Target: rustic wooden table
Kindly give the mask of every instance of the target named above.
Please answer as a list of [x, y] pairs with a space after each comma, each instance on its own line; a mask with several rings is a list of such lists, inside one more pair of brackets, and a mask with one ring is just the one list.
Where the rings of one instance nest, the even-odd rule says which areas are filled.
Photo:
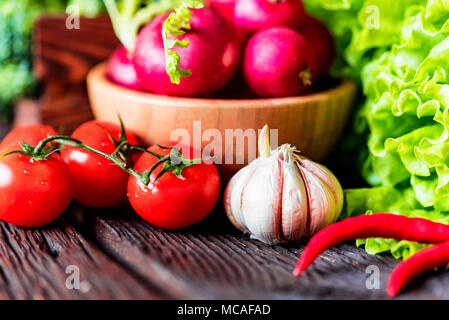
[[[220, 208], [202, 223], [190, 229], [173, 232], [166, 232], [153, 227], [142, 220], [126, 207], [105, 211], [89, 210], [72, 203], [66, 214], [48, 227], [36, 229], [26, 229], [0, 222], [0, 299], [385, 299], [385, 285], [389, 274], [398, 262], [389, 256], [370, 256], [364, 250], [356, 248], [353, 243], [341, 245], [325, 252], [303, 276], [294, 279], [291, 272], [304, 245], [286, 245], [271, 247], [242, 235], [227, 222]], [[449, 272], [429, 274], [413, 282], [398, 299], [449, 299]], [[379, 269], [380, 289], [368, 289], [366, 283], [369, 276], [367, 268], [373, 265]], [[7, 126], [0, 124], [0, 137], [7, 132]], [[80, 281], [77, 289], [77, 274]]]

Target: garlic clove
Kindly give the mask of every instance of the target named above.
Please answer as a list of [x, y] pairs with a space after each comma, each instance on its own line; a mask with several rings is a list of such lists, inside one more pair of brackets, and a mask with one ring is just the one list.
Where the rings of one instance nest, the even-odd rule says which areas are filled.
[[336, 201], [336, 206], [335, 215], [332, 221], [333, 222], [337, 221], [339, 217], [343, 207], [344, 201], [344, 196], [342, 187], [338, 180], [332, 172], [325, 166], [299, 155], [296, 155], [300, 165], [325, 182], [329, 188], [332, 192]]
[[290, 154], [284, 154], [283, 169], [282, 209], [282, 231], [285, 239], [294, 242], [298, 242], [306, 234], [308, 215], [308, 201], [306, 188], [302, 177], [298, 170], [294, 160]]
[[282, 171], [282, 164], [280, 158], [280, 152], [268, 158], [260, 158], [256, 169], [249, 179], [247, 184], [243, 192], [241, 200], [242, 205], [241, 209], [241, 213], [246, 226], [253, 238], [257, 239], [265, 243], [273, 245], [282, 242], [283, 238], [281, 232], [281, 209]]
[[238, 171], [232, 178], [228, 184], [225, 190], [223, 198], [224, 198], [224, 203], [225, 211], [228, 217], [233, 224], [240, 230], [244, 232], [249, 233], [249, 231], [246, 227], [241, 208], [242, 200], [242, 196], [246, 188], [248, 180], [252, 176], [258, 165], [256, 164], [261, 161], [257, 159], [252, 162], [252, 163]]
[[310, 237], [320, 230], [334, 222], [337, 210], [337, 206], [335, 198], [331, 190], [325, 182], [311, 172], [300, 166], [299, 167], [300, 171], [304, 179], [307, 189], [309, 209], [308, 224], [308, 231], [307, 233]]

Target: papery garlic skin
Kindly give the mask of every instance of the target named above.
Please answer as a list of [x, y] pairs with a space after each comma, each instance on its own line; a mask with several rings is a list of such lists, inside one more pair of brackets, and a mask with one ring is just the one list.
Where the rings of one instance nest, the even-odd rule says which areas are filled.
[[297, 158], [301, 166], [305, 169], [309, 171], [320, 179], [329, 187], [333, 194], [336, 202], [335, 216], [332, 222], [336, 222], [342, 210], [344, 202], [344, 197], [343, 190], [338, 180], [335, 176], [329, 169], [322, 165], [304, 157], [297, 154]]
[[224, 198], [225, 210], [231, 222], [240, 230], [265, 243], [273, 245], [288, 242], [298, 242], [303, 236], [310, 236], [337, 220], [341, 212], [343, 204], [343, 192], [340, 184], [334, 175], [325, 167], [299, 155], [295, 148], [288, 145], [284, 145], [268, 154], [266, 149], [268, 136], [266, 126], [259, 137], [259, 148], [264, 147], [265, 153], [237, 173], [230, 181], [225, 191]]
[[256, 163], [261, 159], [257, 159], [253, 161], [253, 166], [247, 166], [238, 171], [230, 181], [224, 193], [224, 205], [226, 213], [232, 212], [232, 214], [228, 214], [229, 219], [237, 228], [246, 233], [249, 233], [249, 231], [246, 227], [241, 211], [241, 207], [243, 192], [246, 187], [249, 178], [257, 167]]
[[330, 189], [323, 180], [312, 174], [311, 172], [300, 167], [301, 173], [307, 186], [309, 206], [309, 217], [307, 235], [311, 236], [320, 230], [334, 222], [337, 206], [335, 197]]
[[262, 159], [257, 164], [253, 173], [247, 181], [246, 187], [242, 194], [241, 203], [241, 212], [245, 225], [252, 237], [266, 243], [278, 243], [282, 240], [281, 227], [281, 222], [282, 194], [278, 192], [282, 185], [281, 162], [278, 155], [274, 155], [273, 157]]
[[307, 191], [303, 180], [297, 169], [295, 161], [286, 150], [284, 151], [283, 174], [282, 205], [281, 223], [283, 235], [286, 241], [297, 242], [307, 233], [308, 209], [308, 204]]

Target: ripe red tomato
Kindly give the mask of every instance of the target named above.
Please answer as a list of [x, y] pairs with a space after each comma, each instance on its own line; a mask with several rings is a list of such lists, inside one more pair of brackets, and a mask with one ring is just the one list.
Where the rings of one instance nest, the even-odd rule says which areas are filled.
[[57, 133], [51, 126], [42, 125], [36, 124], [38, 125], [32, 125], [21, 127], [16, 128], [9, 132], [9, 134], [1, 141], [0, 146], [0, 150], [10, 146], [18, 146], [20, 151], [21, 149], [19, 143], [24, 142], [29, 144], [35, 146], [42, 140], [46, 138], [50, 135], [57, 135]]
[[45, 225], [51, 222], [60, 216], [68, 206], [73, 196], [73, 186], [71, 173], [67, 165], [57, 156], [53, 155], [45, 160], [34, 160], [27, 156], [19, 154], [4, 155], [8, 152], [13, 150], [13, 148], [5, 148], [0, 157], [0, 219], [19, 226], [28, 227], [37, 227]]
[[[154, 180], [161, 171], [164, 165], [160, 165], [152, 174], [149, 186], [145, 186], [136, 177], [130, 176], [128, 184], [128, 198], [133, 208], [139, 216], [154, 226], [165, 229], [180, 229], [194, 224], [202, 220], [209, 215], [216, 203], [220, 192], [220, 179], [216, 166], [209, 160], [204, 162], [187, 167], [182, 172], [183, 180], [179, 178], [172, 172], [165, 173], [155, 183]], [[139, 173], [143, 173], [150, 169], [159, 159], [147, 153], [143, 153], [133, 168]], [[186, 159], [192, 159], [195, 153], [192, 148], [184, 147], [178, 147]], [[147, 149], [164, 156], [169, 155], [171, 150], [161, 148], [156, 145]]]
[[[129, 174], [110, 161], [94, 153], [68, 146], [61, 153], [62, 158], [68, 165], [73, 175], [75, 190], [74, 198], [80, 203], [85, 206], [93, 208], [107, 208], [116, 206], [126, 199], [126, 187]], [[100, 151], [110, 154], [116, 149], [115, 143], [110, 138], [107, 133], [108, 131], [115, 140], [119, 140], [120, 136], [120, 126], [111, 123], [96, 121], [89, 121], [79, 126], [71, 136], [81, 141], [85, 144]], [[134, 145], [138, 144], [137, 138], [132, 134], [127, 131], [126, 136], [128, 141]]]

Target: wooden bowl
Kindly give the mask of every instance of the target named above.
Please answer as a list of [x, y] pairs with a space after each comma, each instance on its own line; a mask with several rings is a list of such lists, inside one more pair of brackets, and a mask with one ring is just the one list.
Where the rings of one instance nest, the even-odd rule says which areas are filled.
[[[214, 149], [213, 153], [222, 177], [226, 180], [239, 169], [255, 156], [255, 138], [257, 131], [267, 124], [278, 132], [278, 144], [288, 143], [295, 146], [306, 156], [316, 161], [321, 161], [329, 154], [340, 136], [354, 101], [356, 86], [353, 82], [344, 82], [327, 91], [305, 96], [269, 99], [228, 100], [170, 97], [144, 92], [139, 92], [116, 85], [107, 78], [105, 72], [105, 64], [100, 64], [91, 70], [87, 79], [89, 97], [94, 115], [99, 120], [118, 123], [117, 114], [121, 116], [127, 128], [134, 131], [146, 144], [174, 140], [179, 141], [179, 136], [185, 135], [196, 148], [208, 146]], [[242, 148], [237, 139], [233, 139], [233, 133], [248, 133], [245, 139], [245, 148]], [[277, 143], [273, 140], [272, 145]], [[236, 163], [238, 158], [240, 163]]]

